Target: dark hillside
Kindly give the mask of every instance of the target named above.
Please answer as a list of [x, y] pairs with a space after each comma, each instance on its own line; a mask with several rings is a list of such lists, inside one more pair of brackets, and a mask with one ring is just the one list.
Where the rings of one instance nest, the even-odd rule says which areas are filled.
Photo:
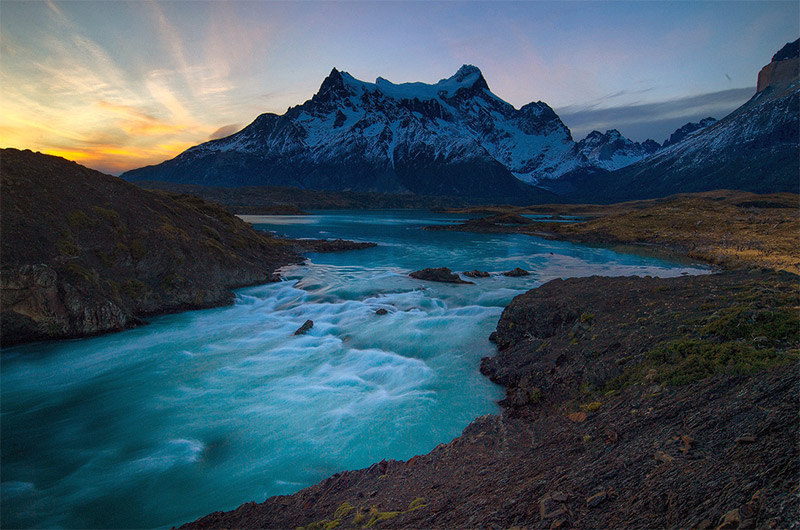
[[2, 183], [0, 210], [2, 214], [0, 257], [2, 265], [2, 345], [34, 340], [78, 336], [135, 326], [147, 314], [227, 304], [232, 300], [231, 288], [268, 281], [276, 268], [300, 258], [285, 243], [254, 231], [251, 227], [216, 204], [190, 196], [144, 190], [117, 177], [106, 175], [62, 158], [5, 148], [0, 156]]

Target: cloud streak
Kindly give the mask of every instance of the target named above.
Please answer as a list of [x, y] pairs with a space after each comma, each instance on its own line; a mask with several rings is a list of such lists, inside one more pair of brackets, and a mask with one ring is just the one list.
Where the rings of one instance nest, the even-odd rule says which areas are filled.
[[[660, 102], [608, 107], [602, 107], [602, 100], [588, 105], [563, 107], [555, 110], [572, 132], [576, 140], [584, 137], [593, 130], [617, 129], [629, 138], [640, 141], [651, 138], [661, 143], [677, 128], [689, 121], [698, 121], [703, 118], [710, 116], [720, 119], [745, 102], [755, 93], [755, 87], [719, 91]], [[611, 95], [607, 100], [614, 99], [615, 95]]]

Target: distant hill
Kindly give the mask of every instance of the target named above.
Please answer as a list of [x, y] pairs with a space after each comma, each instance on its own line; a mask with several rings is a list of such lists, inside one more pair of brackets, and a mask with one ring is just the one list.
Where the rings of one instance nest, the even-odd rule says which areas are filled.
[[231, 288], [269, 281], [276, 268], [299, 259], [284, 243], [257, 231], [219, 206], [196, 197], [144, 190], [121, 179], [94, 171], [63, 158], [6, 148], [0, 152], [0, 229], [0, 263], [2, 267], [0, 334], [3, 346], [27, 341], [85, 335], [131, 327], [150, 314], [231, 303]]
[[[147, 189], [160, 190], [194, 195], [221, 204], [233, 213], [240, 214], [279, 214], [284, 215], [303, 214], [304, 210], [335, 209], [377, 210], [382, 209], [440, 209], [467, 206], [481, 201], [465, 198], [443, 197], [409, 194], [394, 194], [370, 192], [316, 190], [277, 186], [250, 186], [237, 188], [175, 183], [160, 181], [137, 181], [137, 185]], [[553, 200], [557, 200], [556, 195], [551, 195]]]

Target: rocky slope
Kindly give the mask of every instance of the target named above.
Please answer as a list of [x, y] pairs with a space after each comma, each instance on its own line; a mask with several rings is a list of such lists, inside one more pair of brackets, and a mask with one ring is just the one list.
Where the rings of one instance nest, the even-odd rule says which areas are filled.
[[759, 74], [759, 90], [750, 100], [727, 116], [676, 143], [668, 145], [653, 155], [637, 163], [607, 174], [586, 176], [578, 175], [560, 186], [573, 199], [606, 202], [663, 196], [681, 192], [694, 192], [718, 189], [736, 189], [762, 193], [800, 190], [800, 124], [800, 82], [798, 78], [798, 40], [785, 46]]
[[2, 241], [0, 245], [2, 316], [0, 320], [3, 346], [26, 341], [77, 336], [122, 329], [138, 324], [148, 314], [231, 303], [233, 288], [270, 280], [276, 268], [301, 258], [287, 244], [256, 231], [218, 205], [190, 196], [147, 191], [126, 182], [57, 157], [5, 148], [0, 154]]
[[665, 140], [661, 147], [664, 148], [668, 147], [681, 141], [689, 135], [716, 123], [716, 119], [712, 117], [708, 117], [698, 122], [690, 122], [682, 126], [672, 133], [669, 138]]
[[343, 472], [295, 494], [243, 505], [232, 512], [215, 512], [182, 528], [494, 528], [498, 529], [609, 528], [631, 529], [652, 528], [732, 529], [797, 527], [798, 437], [796, 424], [798, 373], [785, 369], [797, 360], [798, 337], [796, 276], [763, 272], [727, 272], [722, 274], [668, 279], [596, 277], [553, 281], [516, 298], [503, 313], [493, 337], [500, 347], [497, 356], [485, 359], [482, 371], [507, 389], [502, 415], [479, 417], [457, 438], [407, 462], [383, 461], [363, 470]]
[[413, 83], [395, 84], [379, 77], [375, 83], [364, 82], [334, 68], [313, 98], [283, 115], [263, 114], [245, 129], [229, 137], [201, 144], [162, 164], [130, 171], [122, 176], [130, 180], [155, 180], [223, 186], [278, 185], [331, 190], [351, 190], [512, 199], [523, 197], [527, 202], [547, 200], [542, 191], [520, 184], [542, 182], [579, 169], [615, 169], [639, 159], [653, 146], [641, 147], [610, 130], [602, 139], [590, 138], [579, 147], [564, 124], [546, 103], [534, 102], [517, 109], [493, 94], [479, 69], [465, 64], [456, 74], [435, 84]]

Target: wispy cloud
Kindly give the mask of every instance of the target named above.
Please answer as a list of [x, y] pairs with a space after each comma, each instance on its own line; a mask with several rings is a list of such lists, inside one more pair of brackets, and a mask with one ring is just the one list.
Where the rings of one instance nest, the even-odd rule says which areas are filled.
[[219, 128], [215, 131], [209, 135], [208, 139], [211, 140], [222, 138], [229, 136], [241, 130], [242, 126], [241, 124], [229, 124], [231, 125], [226, 125]]
[[[602, 106], [603, 101], [595, 101], [587, 105], [563, 107], [555, 110], [572, 132], [575, 139], [580, 139], [593, 130], [617, 129], [630, 138], [640, 141], [649, 138], [661, 142], [678, 127], [689, 121], [695, 121], [710, 116], [720, 119], [745, 102], [755, 93], [755, 87], [724, 90], [661, 102], [621, 106]], [[606, 104], [615, 98], [613, 96], [606, 98]]]
[[44, 25], [31, 35], [3, 33], [3, 67], [0, 71], [0, 139], [3, 145], [39, 150], [66, 157], [105, 171], [118, 172], [166, 159], [220, 131], [219, 122], [225, 119], [237, 99], [230, 97], [236, 86], [228, 79], [229, 67], [224, 64], [224, 51], [214, 61], [206, 62], [201, 54], [193, 65], [187, 57], [180, 33], [156, 2], [149, 2], [151, 20], [158, 31], [154, 44], [159, 61], [129, 64], [112, 48], [105, 47], [88, 35], [86, 30], [69, 18], [68, 11], [51, 2], [39, 4], [39, 15]]

